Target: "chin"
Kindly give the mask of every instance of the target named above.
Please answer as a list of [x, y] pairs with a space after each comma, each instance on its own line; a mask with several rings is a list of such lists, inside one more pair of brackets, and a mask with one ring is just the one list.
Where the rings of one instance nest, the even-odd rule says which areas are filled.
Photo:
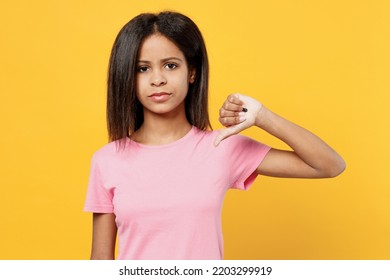
[[177, 110], [170, 108], [149, 108], [145, 110], [144, 111], [144, 115], [150, 113], [148, 114], [159, 115], [167, 115], [174, 114], [178, 111]]
[[176, 115], [182, 111], [185, 112], [185, 108], [184, 103], [180, 103], [182, 104], [173, 105], [175, 104], [160, 104], [148, 107], [144, 107], [144, 114], [149, 112], [153, 114], [163, 115], [172, 114]]

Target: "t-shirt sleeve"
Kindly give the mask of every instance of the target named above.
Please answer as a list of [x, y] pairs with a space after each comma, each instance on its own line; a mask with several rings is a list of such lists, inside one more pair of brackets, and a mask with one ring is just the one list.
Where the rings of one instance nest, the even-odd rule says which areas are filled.
[[99, 165], [98, 158], [96, 154], [92, 157], [90, 173], [87, 192], [86, 199], [84, 207], [84, 212], [105, 213], [113, 213], [114, 209], [112, 199], [113, 201], [113, 195], [110, 191], [105, 188], [101, 172]]
[[229, 163], [230, 170], [229, 171], [231, 186], [233, 188], [244, 190], [248, 190], [252, 183], [253, 183], [257, 176], [256, 170], [268, 152], [272, 148], [264, 144], [256, 141], [248, 137], [241, 135], [234, 135], [223, 141], [228, 141], [227, 150], [227, 156]]

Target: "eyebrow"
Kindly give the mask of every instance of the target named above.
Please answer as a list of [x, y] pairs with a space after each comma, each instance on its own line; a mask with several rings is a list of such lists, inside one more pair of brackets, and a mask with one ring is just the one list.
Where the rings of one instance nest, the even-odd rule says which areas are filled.
[[[177, 57], [167, 57], [169, 58], [164, 58], [159, 61], [163, 63], [171, 60], [176, 60], [182, 62], [183, 62], [183, 60]], [[137, 63], [150, 63], [150, 61], [144, 60], [138, 60]]]

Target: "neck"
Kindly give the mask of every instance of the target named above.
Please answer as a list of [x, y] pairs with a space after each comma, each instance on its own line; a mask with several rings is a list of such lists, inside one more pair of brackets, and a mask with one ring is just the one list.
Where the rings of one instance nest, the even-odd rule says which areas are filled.
[[167, 114], [156, 114], [149, 111], [144, 110], [144, 121], [141, 127], [131, 135], [131, 139], [139, 143], [149, 145], [162, 145], [171, 143], [183, 137], [191, 130], [192, 126], [188, 121], [185, 115], [185, 110], [181, 110], [176, 113], [171, 112]]

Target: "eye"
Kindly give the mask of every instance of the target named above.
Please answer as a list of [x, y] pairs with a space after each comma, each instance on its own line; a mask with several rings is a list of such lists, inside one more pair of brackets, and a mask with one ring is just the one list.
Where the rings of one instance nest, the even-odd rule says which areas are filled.
[[138, 72], [143, 73], [147, 71], [148, 71], [148, 67], [146, 66], [138, 66], [137, 69]]
[[167, 69], [172, 70], [178, 67], [176, 64], [172, 63], [167, 63], [165, 66]]

